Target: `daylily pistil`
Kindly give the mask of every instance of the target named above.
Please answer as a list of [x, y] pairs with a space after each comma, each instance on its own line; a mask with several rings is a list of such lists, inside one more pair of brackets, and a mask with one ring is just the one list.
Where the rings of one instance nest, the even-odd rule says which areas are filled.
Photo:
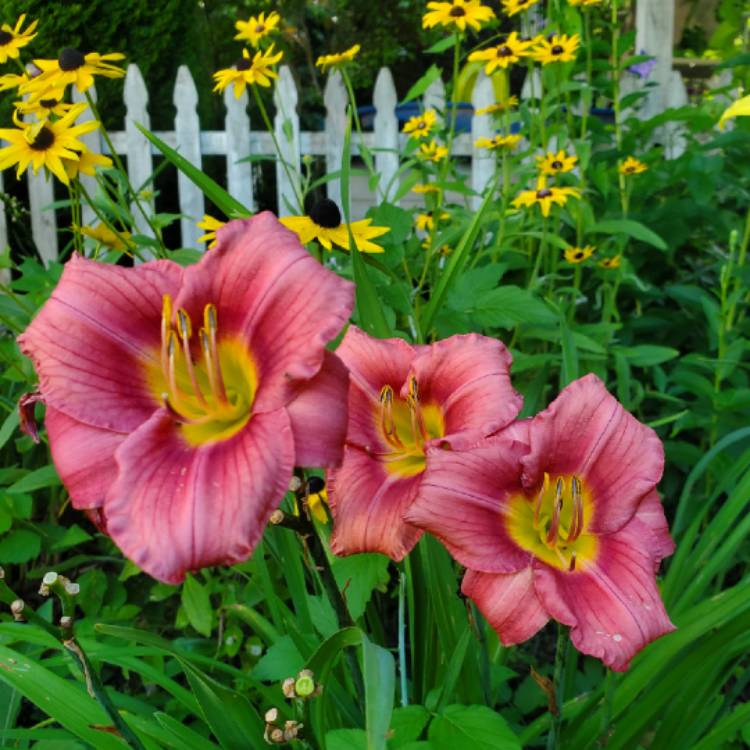
[[[257, 369], [246, 345], [238, 340], [218, 338], [218, 319], [215, 305], [209, 303], [204, 307], [203, 326], [197, 331], [197, 342], [193, 335], [192, 322], [187, 312], [180, 307], [173, 316], [171, 295], [164, 295], [161, 325], [161, 372], [151, 379], [158, 396], [179, 424], [183, 437], [192, 445], [199, 445], [214, 441], [228, 439], [248, 423], [257, 386]], [[193, 362], [195, 347], [199, 353]]]

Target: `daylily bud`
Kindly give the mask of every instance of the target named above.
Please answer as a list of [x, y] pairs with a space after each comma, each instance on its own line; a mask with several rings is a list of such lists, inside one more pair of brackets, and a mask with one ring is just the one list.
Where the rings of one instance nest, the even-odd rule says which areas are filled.
[[22, 599], [17, 599], [12, 602], [10, 606], [11, 612], [16, 622], [24, 622], [23, 610], [25, 609], [25, 603]]

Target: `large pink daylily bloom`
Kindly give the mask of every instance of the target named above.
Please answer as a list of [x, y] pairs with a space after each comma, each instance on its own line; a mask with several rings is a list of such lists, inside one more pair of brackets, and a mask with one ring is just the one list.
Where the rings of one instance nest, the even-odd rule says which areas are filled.
[[353, 285], [321, 267], [271, 213], [263, 213], [247, 220], [231, 222], [218, 232], [218, 246], [189, 269], [161, 259], [128, 269], [73, 257], [66, 265], [59, 285], [19, 341], [22, 351], [34, 361], [47, 409], [46, 422], [53, 459], [77, 509], [98, 509], [94, 515], [125, 554], [153, 577], [175, 584], [188, 572], [212, 564], [231, 564], [249, 557], [269, 517], [286, 492], [295, 465], [328, 466], [339, 463], [346, 424], [344, 401], [349, 376], [339, 360], [323, 348], [346, 323], [353, 304]]
[[626, 670], [632, 657], [648, 643], [673, 629], [654, 579], [661, 560], [674, 550], [656, 487], [663, 470], [663, 446], [655, 433], [624, 410], [595, 375], [585, 376], [566, 387], [548, 409], [462, 452], [427, 450], [427, 478], [405, 519], [436, 535], [467, 570], [461, 590], [473, 599], [507, 646], [529, 639], [552, 618], [571, 627], [571, 640], [580, 651], [599, 658], [616, 672]]
[[381, 552], [399, 561], [414, 547], [422, 532], [402, 519], [416, 495], [425, 472], [425, 450], [434, 445], [455, 448], [472, 443], [507, 426], [517, 416], [523, 401], [510, 384], [511, 355], [501, 342], [477, 334], [455, 336], [428, 346], [412, 346], [400, 339], [378, 340], [351, 326], [336, 352], [350, 371], [349, 418], [343, 464], [328, 474], [328, 496], [335, 524], [331, 542], [334, 553]]

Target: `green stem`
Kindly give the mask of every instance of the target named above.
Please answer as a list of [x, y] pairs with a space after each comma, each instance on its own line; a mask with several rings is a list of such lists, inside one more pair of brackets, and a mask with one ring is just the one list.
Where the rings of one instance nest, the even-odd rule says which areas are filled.
[[398, 646], [401, 705], [405, 707], [409, 704], [408, 697], [405, 636], [406, 632], [405, 604], [406, 596], [406, 576], [403, 570], [400, 574], [399, 585], [398, 618]]
[[583, 7], [584, 33], [584, 43], [586, 51], [586, 80], [588, 85], [584, 87], [582, 94], [582, 102], [583, 106], [580, 138], [584, 139], [587, 133], [588, 120], [592, 104], [593, 91], [592, 84], [592, 73], [593, 69], [592, 50], [592, 44], [590, 22], [589, 8]]
[[554, 711], [551, 711], [550, 729], [547, 740], [547, 750], [558, 750], [561, 746], [562, 711], [564, 700], [565, 666], [569, 637], [567, 628], [561, 624], [558, 624], [558, 630], [553, 681], [553, 685], [555, 700]]
[[[359, 139], [358, 147], [358, 151], [366, 166], [371, 177], [375, 177], [377, 173], [374, 166], [374, 160], [368, 147], [366, 146], [365, 139], [357, 109], [356, 100], [352, 84], [347, 72], [343, 66], [340, 71], [346, 88], [353, 116], [354, 125]], [[387, 187], [381, 190], [381, 195], [384, 200], [387, 192]]]
[[611, 720], [615, 689], [616, 685], [615, 676], [613, 670], [607, 669], [607, 674], [605, 680], [605, 686], [603, 704], [602, 722], [600, 739], [602, 746], [606, 746], [609, 738]]

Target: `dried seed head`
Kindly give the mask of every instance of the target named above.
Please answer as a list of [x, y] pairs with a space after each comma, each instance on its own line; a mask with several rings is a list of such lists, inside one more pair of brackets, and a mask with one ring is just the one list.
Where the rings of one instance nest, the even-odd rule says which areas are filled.
[[268, 723], [273, 723], [278, 719], [279, 713], [278, 709], [274, 707], [268, 710], [265, 714], [265, 721]]
[[291, 677], [286, 679], [282, 683], [282, 691], [284, 695], [288, 699], [293, 699], [297, 696], [295, 690], [295, 678]]
[[277, 525], [283, 522], [285, 516], [283, 511], [277, 509], [270, 515], [269, 522], [273, 525]]
[[42, 580], [43, 584], [47, 586], [53, 586], [57, 581], [59, 576], [56, 572], [50, 571], [45, 574]]

